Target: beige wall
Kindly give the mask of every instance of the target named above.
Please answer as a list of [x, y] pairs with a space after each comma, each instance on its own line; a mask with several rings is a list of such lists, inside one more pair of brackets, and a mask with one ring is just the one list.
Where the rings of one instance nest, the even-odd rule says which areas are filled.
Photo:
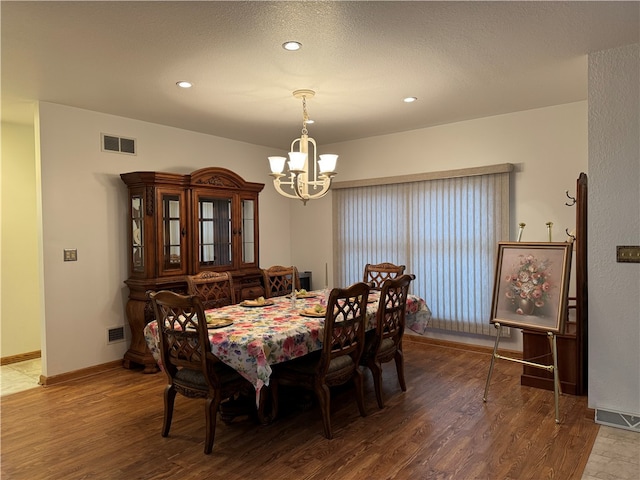
[[0, 357], [6, 357], [41, 350], [40, 331], [41, 318], [38, 255], [38, 240], [40, 236], [40, 229], [37, 221], [35, 141], [33, 126], [2, 123], [2, 156], [1, 173], [2, 177], [1, 220], [2, 235], [1, 244], [1, 335]]

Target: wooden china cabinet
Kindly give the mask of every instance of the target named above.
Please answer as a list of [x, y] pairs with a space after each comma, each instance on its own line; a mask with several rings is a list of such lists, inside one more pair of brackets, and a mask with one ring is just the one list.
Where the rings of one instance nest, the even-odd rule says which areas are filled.
[[186, 276], [205, 270], [232, 272], [236, 300], [254, 298], [263, 294], [259, 264], [258, 195], [265, 184], [247, 182], [234, 172], [223, 168], [210, 167], [198, 170], [187, 175], [159, 172], [134, 172], [121, 174], [121, 178], [128, 187], [128, 249], [129, 277], [125, 282], [130, 289], [126, 312], [131, 331], [131, 344], [124, 356], [123, 366], [130, 369], [132, 363], [144, 366], [147, 373], [157, 371], [156, 363], [146, 345], [143, 333], [144, 328], [153, 318], [152, 308], [147, 298], [147, 291], [166, 289], [182, 293], [187, 292]]

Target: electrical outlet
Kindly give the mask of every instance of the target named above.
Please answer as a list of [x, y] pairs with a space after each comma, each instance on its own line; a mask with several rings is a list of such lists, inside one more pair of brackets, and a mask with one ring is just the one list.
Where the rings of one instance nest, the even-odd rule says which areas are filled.
[[64, 249], [64, 261], [77, 261], [77, 249]]
[[640, 263], [640, 246], [617, 246], [616, 252], [617, 256], [617, 262], [628, 263]]

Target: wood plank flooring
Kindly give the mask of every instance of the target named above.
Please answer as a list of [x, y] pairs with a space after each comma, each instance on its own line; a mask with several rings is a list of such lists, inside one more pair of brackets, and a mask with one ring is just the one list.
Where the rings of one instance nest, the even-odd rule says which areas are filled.
[[393, 363], [383, 365], [385, 409], [378, 410], [369, 371], [365, 374], [367, 417], [360, 417], [352, 390], [336, 390], [332, 398], [333, 441], [323, 438], [320, 412], [315, 404], [309, 409], [284, 408], [283, 415], [269, 426], [258, 425], [247, 417], [239, 417], [228, 425], [219, 420], [212, 455], [203, 455], [204, 417], [203, 401], [178, 396], [169, 438], [161, 438], [164, 374], [148, 375], [120, 368], [99, 375], [43, 388], [38, 388], [1, 397], [1, 476], [2, 480], [75, 479], [197, 479], [208, 478], [241, 479], [450, 479], [580, 479], [599, 428], [591, 419], [586, 418], [586, 397], [563, 395], [560, 399], [561, 425], [554, 424], [553, 392], [519, 386], [521, 366], [504, 360], [496, 363], [487, 403], [481, 402], [491, 355], [405, 341], [407, 392], [400, 392]]

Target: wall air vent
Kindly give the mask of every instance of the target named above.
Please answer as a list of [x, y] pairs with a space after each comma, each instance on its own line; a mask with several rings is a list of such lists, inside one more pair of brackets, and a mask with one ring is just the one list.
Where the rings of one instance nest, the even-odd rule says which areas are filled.
[[633, 431], [640, 432], [640, 415], [636, 414], [631, 414], [607, 410], [601, 409], [596, 409], [595, 422], [601, 424]]
[[124, 326], [119, 326], [115, 327], [107, 328], [108, 338], [108, 344], [119, 343], [124, 341]]
[[136, 141], [135, 139], [105, 134], [101, 134], [101, 147], [102, 151], [106, 151], [131, 155], [136, 155]]

